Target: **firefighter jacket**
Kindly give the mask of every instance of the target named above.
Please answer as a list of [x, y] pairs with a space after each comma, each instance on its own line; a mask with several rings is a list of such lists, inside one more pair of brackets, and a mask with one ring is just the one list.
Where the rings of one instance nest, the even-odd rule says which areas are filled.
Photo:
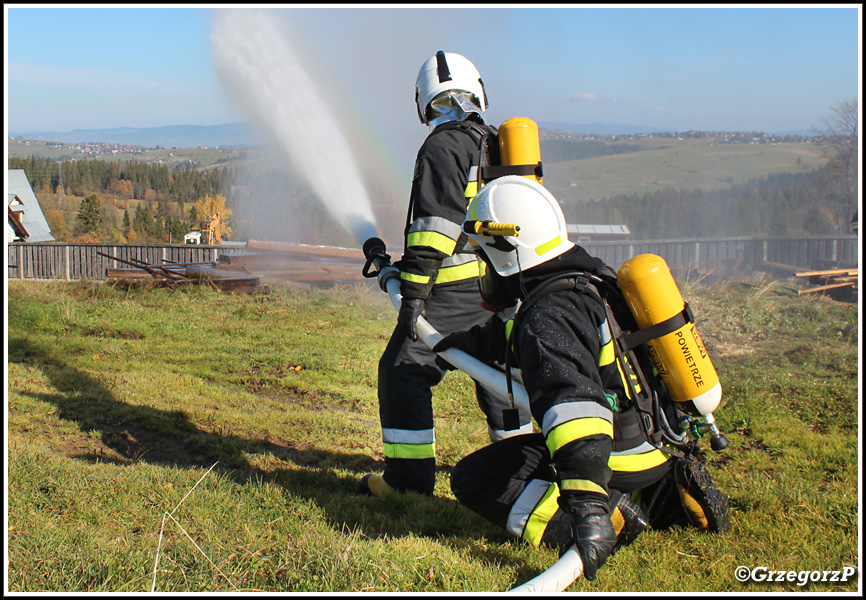
[[[607, 497], [609, 480], [614, 470], [639, 472], [663, 464], [667, 458], [661, 451], [648, 444], [642, 435], [624, 445], [619, 415], [634, 413], [626, 378], [637, 379], [627, 363], [624, 367], [616, 360], [610, 324], [600, 296], [573, 288], [556, 290], [542, 295], [518, 314], [511, 337], [512, 363], [520, 368], [534, 419], [540, 426], [556, 472], [560, 506], [570, 513], [585, 499]], [[607, 267], [577, 246], [562, 255], [523, 273], [523, 284], [528, 296], [544, 281], [557, 274], [573, 271], [598, 273]], [[504, 362], [510, 323], [494, 317], [484, 325], [469, 330], [460, 344], [469, 353], [489, 362]], [[614, 441], [615, 420], [617, 424], [617, 445]], [[550, 490], [551, 500], [557, 492]]]
[[485, 141], [498, 156], [496, 129], [472, 119], [461, 122], [446, 122], [436, 127], [425, 140], [417, 155], [411, 191], [403, 257], [398, 266], [401, 272], [401, 295], [407, 299], [426, 299], [434, 285], [447, 285], [476, 279], [480, 271], [474, 253], [465, 249], [467, 238], [462, 229], [469, 200], [475, 195]]

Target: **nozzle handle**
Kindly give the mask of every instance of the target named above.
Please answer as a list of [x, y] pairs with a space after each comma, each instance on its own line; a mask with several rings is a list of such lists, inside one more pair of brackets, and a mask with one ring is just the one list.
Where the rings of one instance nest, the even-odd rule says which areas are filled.
[[[375, 236], [365, 241], [362, 248], [363, 253], [367, 260], [362, 270], [362, 275], [366, 278], [378, 277], [382, 270], [389, 266], [391, 257], [386, 252], [386, 247], [384, 242]], [[375, 264], [377, 271], [371, 271], [370, 268]]]
[[494, 222], [487, 220], [483, 221], [473, 220], [463, 222], [463, 231], [468, 234], [498, 236], [519, 236], [520, 226], [515, 224], [501, 223]]

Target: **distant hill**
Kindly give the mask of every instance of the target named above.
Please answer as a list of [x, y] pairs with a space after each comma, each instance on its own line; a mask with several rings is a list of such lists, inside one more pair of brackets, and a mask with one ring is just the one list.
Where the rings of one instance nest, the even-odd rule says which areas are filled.
[[63, 132], [10, 132], [11, 136], [66, 143], [112, 143], [153, 148], [157, 146], [168, 148], [191, 148], [207, 146], [231, 146], [240, 147], [256, 145], [261, 142], [254, 130], [242, 122], [209, 126], [187, 125], [140, 128], [127, 127], [108, 129], [81, 129]]
[[604, 136], [609, 135], [621, 135], [638, 134], [661, 133], [665, 130], [645, 126], [637, 125], [612, 124], [595, 122], [587, 124], [577, 124], [553, 122], [539, 122], [538, 125], [542, 128], [582, 134], [591, 134]]
[[[615, 124], [595, 122], [586, 124], [575, 124], [556, 122], [538, 122], [540, 128], [580, 134], [591, 134], [601, 136], [677, 133], [669, 129], [661, 129], [639, 125]], [[799, 130], [789, 130], [787, 131], [762, 131], [760, 132], [778, 136], [796, 136], [813, 137], [819, 135], [814, 132]]]
[[[141, 128], [127, 127], [108, 129], [82, 129], [60, 132], [11, 131], [9, 136], [64, 143], [102, 143], [119, 144], [152, 148], [159, 146], [166, 148], [197, 148], [206, 146], [235, 147], [247, 147], [261, 145], [262, 139], [252, 126], [242, 123], [230, 123], [210, 126], [186, 125]], [[616, 124], [595, 122], [587, 124], [576, 124], [557, 122], [538, 122], [539, 128], [581, 134], [591, 134], [601, 136], [673, 133], [667, 130], [639, 125]], [[791, 131], [787, 132], [769, 132], [775, 135], [791, 135], [814, 136], [814, 132]]]

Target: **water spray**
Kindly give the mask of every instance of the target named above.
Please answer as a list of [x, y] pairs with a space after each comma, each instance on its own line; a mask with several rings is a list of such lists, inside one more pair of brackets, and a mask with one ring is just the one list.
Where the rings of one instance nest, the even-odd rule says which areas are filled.
[[247, 111], [254, 122], [276, 142], [299, 172], [307, 177], [312, 188], [331, 214], [359, 243], [378, 234], [370, 200], [348, 144], [334, 117], [296, 55], [274, 17], [261, 10], [242, 8], [223, 11], [216, 16], [211, 36], [216, 71], [227, 89]]
[[[333, 116], [273, 19], [261, 11], [253, 9], [232, 9], [219, 14], [214, 24], [212, 39], [217, 73], [230, 92], [249, 113], [254, 121], [277, 142], [298, 171], [306, 175], [312, 188], [331, 214], [362, 246], [367, 260], [363, 272], [366, 277], [378, 277], [380, 287], [389, 294], [396, 309], [402, 302], [399, 286], [399, 271], [391, 265], [384, 243], [379, 238], [369, 198], [348, 145]], [[582, 573], [582, 564], [576, 548], [572, 547], [548, 570], [512, 591], [545, 593], [564, 590]], [[457, 368], [488, 388], [506, 390], [506, 374], [454, 347], [438, 354]], [[418, 337], [431, 349], [443, 338], [422, 316], [417, 323]], [[515, 382], [513, 392], [515, 405], [529, 412], [529, 399], [524, 387]]]

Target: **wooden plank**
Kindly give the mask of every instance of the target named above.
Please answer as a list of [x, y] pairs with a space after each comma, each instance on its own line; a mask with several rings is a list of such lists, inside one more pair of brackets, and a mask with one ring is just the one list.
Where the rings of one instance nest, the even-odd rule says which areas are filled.
[[834, 289], [844, 287], [853, 286], [855, 283], [843, 283], [841, 284], [834, 284], [801, 290], [798, 293], [798, 295], [802, 295], [830, 289]]
[[819, 276], [848, 275], [857, 275], [859, 270], [860, 269], [836, 269], [832, 270], [820, 271], [800, 272], [793, 275], [796, 277]]

